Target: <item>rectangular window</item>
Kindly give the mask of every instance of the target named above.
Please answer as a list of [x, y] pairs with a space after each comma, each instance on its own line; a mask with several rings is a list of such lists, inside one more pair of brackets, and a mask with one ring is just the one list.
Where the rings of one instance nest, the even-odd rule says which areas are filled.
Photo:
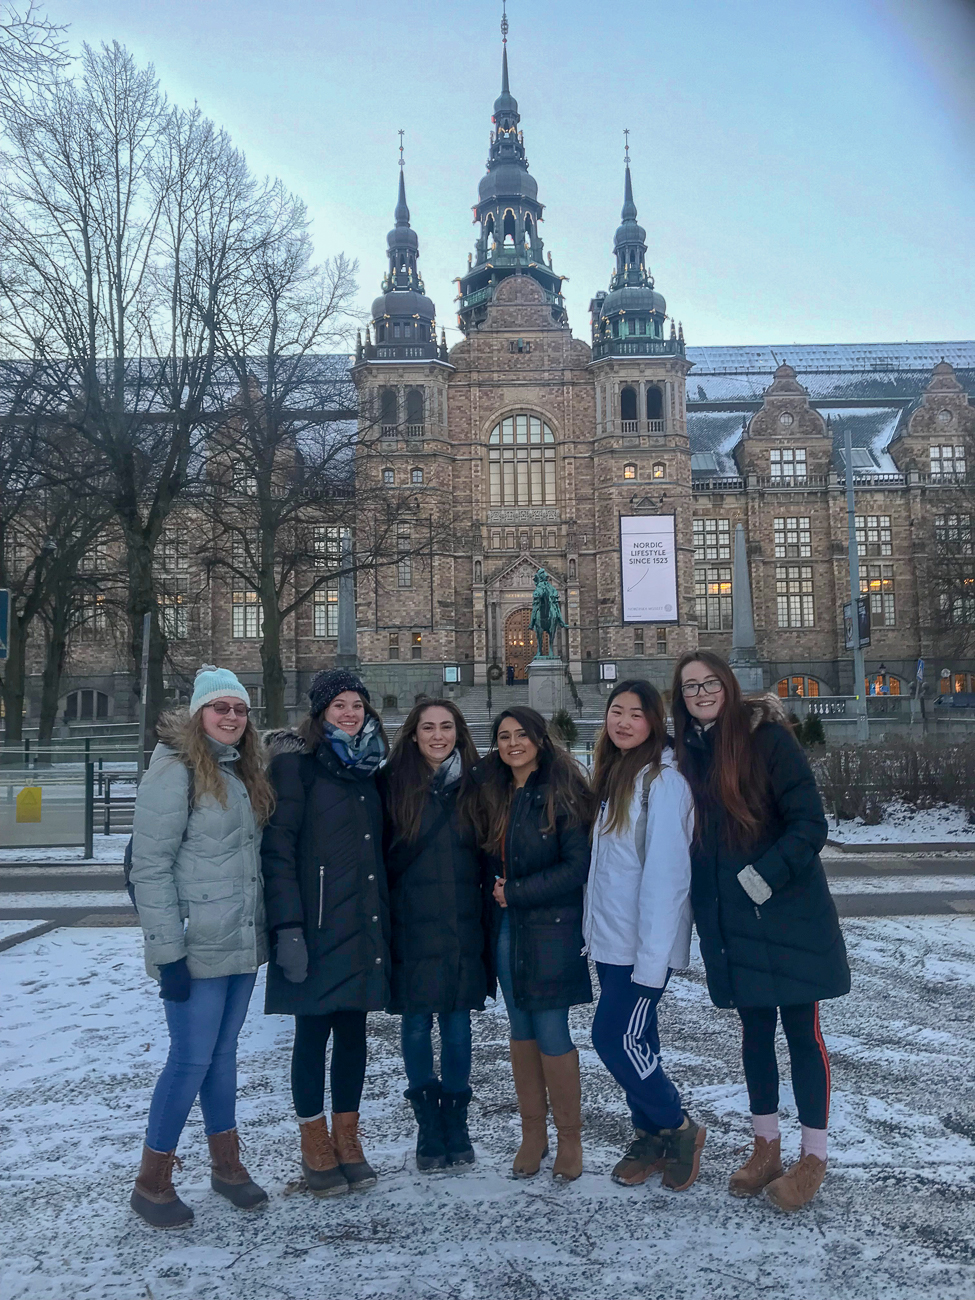
[[695, 592], [697, 615], [699, 629], [711, 631], [732, 630], [732, 568], [722, 567], [695, 568]]
[[964, 446], [952, 445], [940, 445], [930, 447], [930, 471], [933, 479], [942, 480], [965, 475], [967, 466]]
[[5, 562], [11, 576], [18, 577], [22, 576], [27, 566], [27, 545], [23, 534], [15, 532], [8, 531], [5, 538]]
[[176, 573], [184, 571], [188, 568], [188, 561], [186, 547], [186, 532], [176, 528], [165, 528], [160, 538], [158, 553], [160, 568], [163, 573]]
[[644, 629], [640, 627], [636, 627], [633, 634], [634, 638], [634, 654], [637, 656], [645, 656], [645, 646]]
[[514, 549], [516, 545], [515, 535], [514, 531], [507, 531], [505, 534], [505, 549]]
[[544, 452], [544, 502], [551, 505], [556, 503], [556, 473], [555, 452], [553, 448], [546, 448]]
[[939, 515], [935, 519], [935, 537], [937, 550], [940, 555], [949, 557], [962, 556], [969, 556], [973, 554], [972, 516], [968, 513]]
[[387, 468], [382, 471], [382, 476], [384, 485], [389, 486], [395, 485], [395, 471], [391, 468]]
[[953, 584], [954, 590], [950, 592], [944, 592], [940, 598], [941, 611], [946, 621], [957, 626], [970, 626], [975, 624], [975, 576], [970, 575]]
[[557, 548], [558, 542], [557, 533], [553, 530], [549, 530], [547, 534], [547, 545], [548, 549], [552, 550]]
[[496, 550], [501, 549], [502, 543], [502, 536], [500, 530], [491, 532], [491, 548]]
[[334, 586], [330, 584], [315, 591], [313, 604], [314, 624], [314, 638], [334, 639], [338, 638], [339, 606], [337, 581]]
[[108, 627], [106, 600], [105, 595], [95, 594], [88, 594], [82, 598], [79, 608], [79, 622], [77, 633], [80, 640], [85, 641], [93, 641], [101, 638], [106, 634]]
[[408, 588], [412, 586], [411, 529], [409, 524], [398, 524], [397, 529], [397, 587], [402, 588]]
[[656, 651], [658, 655], [666, 655], [668, 651], [667, 640], [667, 628], [658, 628], [656, 635]]
[[776, 565], [776, 587], [778, 626], [782, 628], [801, 628], [814, 626], [813, 573], [811, 565]]
[[774, 558], [811, 558], [811, 534], [810, 519], [806, 517], [774, 518]]
[[393, 660], [398, 660], [400, 656], [399, 641], [399, 632], [390, 632], [388, 635], [388, 659]]
[[160, 609], [160, 617], [163, 633], [167, 640], [180, 640], [188, 638], [188, 580], [184, 578], [172, 578], [162, 583], [159, 597]]
[[257, 478], [250, 466], [244, 465], [234, 465], [232, 475], [233, 492], [240, 495], [257, 495]]
[[260, 547], [258, 530], [254, 529], [236, 530], [231, 534], [231, 555], [233, 568], [241, 574], [252, 575], [260, 564]]
[[855, 528], [858, 553], [859, 557], [883, 557], [892, 555], [892, 532], [890, 516], [855, 516]]
[[770, 450], [770, 474], [774, 484], [806, 483], [807, 475], [806, 450], [801, 448], [785, 448]]
[[411, 659], [416, 660], [422, 659], [422, 634], [418, 632], [411, 633]]
[[256, 590], [235, 590], [232, 594], [232, 636], [237, 639], [260, 639], [263, 634], [263, 610]]
[[868, 595], [870, 600], [871, 627], [895, 627], [894, 565], [866, 565], [861, 568], [860, 577], [860, 590], [862, 595]]
[[696, 561], [731, 560], [731, 544], [730, 523], [728, 519], [711, 518], [693, 519], [694, 557]]
[[540, 550], [543, 545], [543, 534], [541, 530], [535, 530], [533, 534], [533, 546], [535, 550]]

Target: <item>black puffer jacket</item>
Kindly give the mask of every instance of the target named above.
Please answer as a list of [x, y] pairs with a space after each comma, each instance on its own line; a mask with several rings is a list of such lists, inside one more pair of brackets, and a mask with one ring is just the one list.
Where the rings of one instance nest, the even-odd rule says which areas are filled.
[[366, 1011], [382, 1010], [389, 997], [389, 922], [386, 878], [382, 855], [382, 811], [375, 776], [362, 777], [341, 763], [327, 742], [314, 754], [294, 751], [301, 741], [278, 738], [275, 748], [291, 748], [274, 756], [269, 773], [277, 798], [275, 811], [263, 834], [262, 857], [268, 925], [272, 935], [284, 926], [302, 925], [309, 954], [308, 978], [301, 984], [288, 983], [272, 955], [268, 970], [265, 1012], [315, 1016], [343, 1009]]
[[[827, 825], [814, 776], [802, 751], [789, 730], [776, 722], [760, 721], [753, 733], [753, 742], [767, 771], [769, 814], [758, 841], [748, 849], [728, 846], [725, 811], [706, 796], [713, 759], [713, 729], [688, 733], [686, 774], [694, 791], [698, 809], [698, 834], [692, 847], [692, 903], [711, 1000], [719, 1007], [777, 1006], [812, 1002], [845, 995], [850, 990], [850, 974], [836, 910], [818, 853], [827, 839]], [[767, 902], [756, 906], [736, 877], [746, 865], [752, 865], [773, 892]]]
[[[511, 936], [511, 967], [515, 1002], [520, 1011], [535, 1012], [557, 1009], [593, 1001], [587, 958], [582, 955], [583, 888], [588, 877], [590, 854], [588, 827], [570, 823], [566, 815], [557, 813], [555, 831], [547, 831], [548, 784], [545, 767], [540, 767], [513, 796], [503, 865], [500, 857], [487, 857], [490, 884], [503, 873], [506, 877], [505, 893]], [[491, 900], [489, 908], [490, 951], [493, 957], [502, 920], [502, 908]], [[472, 768], [472, 779], [480, 784], [500, 760], [492, 753]]]
[[[485, 929], [485, 873], [471, 831], [462, 829], [457, 816], [457, 786], [442, 793], [429, 792], [418, 837], [412, 845], [399, 841], [386, 852], [391, 922], [391, 998], [387, 1009], [393, 1013], [442, 1013], [483, 1008], [488, 987], [487, 940]], [[382, 776], [379, 787], [385, 799]]]

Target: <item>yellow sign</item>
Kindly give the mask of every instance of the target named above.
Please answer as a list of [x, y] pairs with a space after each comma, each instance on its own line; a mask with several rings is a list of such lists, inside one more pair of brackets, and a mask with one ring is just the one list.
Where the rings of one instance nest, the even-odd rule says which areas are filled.
[[37, 823], [41, 821], [42, 795], [42, 790], [40, 786], [28, 786], [21, 790], [17, 796], [16, 803], [16, 823]]

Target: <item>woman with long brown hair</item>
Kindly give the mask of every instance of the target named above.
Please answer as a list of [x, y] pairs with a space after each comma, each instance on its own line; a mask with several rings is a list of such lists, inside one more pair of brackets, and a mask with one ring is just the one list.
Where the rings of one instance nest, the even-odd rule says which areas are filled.
[[170, 1038], [170, 1052], [151, 1102], [141, 1168], [129, 1203], [154, 1228], [185, 1226], [195, 1217], [171, 1184], [177, 1144], [194, 1100], [199, 1096], [211, 1158], [211, 1186], [239, 1208], [256, 1208], [268, 1200], [241, 1164], [235, 1116], [237, 1042], [260, 966], [268, 959], [258, 833], [273, 809], [273, 794], [264, 773], [262, 745], [249, 715], [249, 695], [232, 672], [207, 665], [197, 673], [189, 709], [162, 716], [155, 726], [159, 740], [137, 794], [133, 828], [131, 880], [143, 930], [147, 970], [159, 981]]
[[[818, 1002], [848, 993], [850, 976], [841, 930], [819, 854], [827, 838], [827, 825], [814, 776], [781, 711], [768, 699], [746, 700], [730, 667], [720, 656], [703, 650], [685, 655], [675, 667], [673, 713], [678, 762], [693, 791], [698, 819], [692, 851], [692, 903], [711, 999], [719, 1007], [736, 1007], [742, 1023], [742, 1057], [752, 1116], [754, 1143], [750, 1159], [731, 1176], [729, 1190], [738, 1197], [765, 1194], [782, 1210], [796, 1210], [814, 1197], [825, 1177], [830, 1083], [829, 1063], [819, 1024]], [[774, 1034], [780, 1018], [789, 1048], [793, 1089], [802, 1132], [800, 1158], [784, 1173], [782, 1167], [778, 1116], [779, 1096]]]
[[587, 962], [582, 953], [582, 891], [588, 872], [592, 797], [577, 763], [549, 736], [544, 719], [533, 709], [518, 706], [506, 710], [493, 721], [490, 753], [474, 767], [468, 805], [494, 881], [491, 915], [491, 947], [509, 1019], [511, 1060], [522, 1126], [522, 1142], [512, 1168], [517, 1178], [535, 1175], [548, 1148], [546, 1118], [549, 1101], [559, 1138], [552, 1176], [561, 1181], [572, 1181], [582, 1173], [581, 1098], [578, 1055], [568, 1029], [568, 1007], [593, 1000]]
[[[278, 806], [264, 832], [262, 851], [268, 921], [274, 948], [268, 972], [265, 1013], [295, 1016], [291, 1071], [292, 1096], [299, 1128], [301, 1165], [307, 1186], [315, 1195], [330, 1196], [373, 1187], [378, 1177], [364, 1155], [357, 1127], [367, 1059], [366, 1016], [385, 1007], [389, 990], [388, 901], [382, 849], [382, 809], [375, 777], [389, 750], [382, 723], [360, 678], [345, 668], [331, 668], [316, 674], [309, 690], [310, 711], [295, 733], [279, 733], [269, 740], [273, 755], [270, 771]], [[325, 1111], [326, 1052], [331, 1038], [332, 1050], [329, 1072], [332, 1127], [330, 1133]]]
[[[401, 1044], [408, 1085], [405, 1095], [417, 1120], [416, 1166], [423, 1171], [473, 1164], [475, 1158], [467, 1127], [471, 1062], [471, 1010], [483, 1010], [487, 989], [484, 878], [473, 830], [457, 816], [457, 799], [463, 780], [479, 758], [462, 711], [450, 699], [417, 702], [401, 728], [379, 782], [385, 810], [385, 855], [390, 896], [391, 940], [391, 995], [387, 1011], [401, 1015]], [[436, 1014], [440, 1032], [440, 1073], [434, 1065], [431, 1028]]]
[[595, 963], [601, 991], [592, 1027], [593, 1047], [625, 1093], [636, 1131], [627, 1151], [612, 1173], [613, 1180], [627, 1187], [644, 1183], [652, 1173], [661, 1172], [663, 1185], [681, 1192], [697, 1179], [706, 1133], [683, 1109], [679, 1092], [663, 1070], [656, 1010], [673, 970], [686, 968], [690, 958], [690, 842], [693, 831], [693, 801], [686, 779], [679, 773], [667, 735], [663, 702], [654, 685], [642, 679], [619, 682], [608, 698], [604, 725], [595, 750], [593, 789], [601, 808], [595, 823], [583, 929], [587, 950]]

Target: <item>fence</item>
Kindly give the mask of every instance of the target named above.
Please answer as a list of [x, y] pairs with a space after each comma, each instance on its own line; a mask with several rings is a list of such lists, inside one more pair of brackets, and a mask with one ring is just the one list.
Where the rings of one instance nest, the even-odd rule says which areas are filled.
[[86, 857], [92, 857], [94, 836], [131, 832], [138, 773], [138, 757], [129, 746], [111, 746], [94, 753], [90, 739], [74, 750], [59, 748], [55, 754], [28, 744], [22, 749], [2, 751], [0, 761], [0, 847], [22, 849], [84, 847]]

